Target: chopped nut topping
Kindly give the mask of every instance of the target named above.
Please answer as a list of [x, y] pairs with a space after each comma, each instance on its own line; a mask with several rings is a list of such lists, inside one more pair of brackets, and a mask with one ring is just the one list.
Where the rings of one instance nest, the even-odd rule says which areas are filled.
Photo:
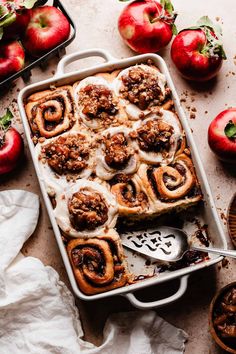
[[83, 107], [82, 113], [91, 119], [98, 118], [104, 120], [110, 119], [110, 116], [114, 116], [118, 111], [117, 107], [117, 103], [113, 96], [112, 92], [108, 88], [103, 85], [88, 85], [84, 88], [80, 90], [80, 103]]
[[132, 149], [128, 146], [128, 142], [126, 138], [123, 133], [117, 133], [119, 134], [114, 134], [113, 136], [105, 138], [105, 155], [106, 153], [105, 160], [107, 164], [107, 165], [113, 168], [118, 169], [124, 167], [128, 162], [132, 154]]
[[164, 150], [169, 150], [171, 142], [171, 137], [173, 133], [173, 127], [161, 120], [149, 120], [135, 131], [130, 134], [132, 138], [137, 138], [140, 149], [145, 151], [149, 151], [160, 152]]
[[159, 85], [157, 75], [153, 74], [154, 73], [144, 71], [141, 67], [137, 67], [129, 70], [128, 74], [122, 77], [123, 86], [120, 91], [122, 93], [124, 98], [128, 100], [132, 103], [137, 105], [142, 110], [148, 109], [149, 105], [155, 106], [156, 105], [160, 105], [164, 98]]
[[61, 175], [67, 173], [78, 173], [88, 166], [87, 162], [89, 158], [89, 147], [85, 136], [79, 134], [75, 135], [60, 136], [52, 142], [42, 147], [42, 153], [46, 158], [49, 165], [54, 171]]
[[107, 221], [108, 217], [108, 208], [105, 201], [101, 195], [95, 192], [87, 193], [89, 192], [85, 192], [79, 191], [81, 192], [74, 193], [69, 201], [68, 206], [70, 217], [71, 222], [74, 228], [80, 231], [82, 231], [86, 229], [93, 230], [97, 227], [103, 225]]

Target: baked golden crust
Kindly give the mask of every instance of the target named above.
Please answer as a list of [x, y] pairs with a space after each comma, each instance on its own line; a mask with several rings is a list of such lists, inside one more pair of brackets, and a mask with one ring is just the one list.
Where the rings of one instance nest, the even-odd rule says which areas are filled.
[[[36, 148], [41, 152], [49, 168], [55, 173], [50, 173], [45, 169], [48, 179], [44, 175], [45, 183], [51, 178], [56, 178], [56, 185], [49, 183], [56, 205], [54, 213], [58, 224], [68, 242], [67, 252], [80, 290], [89, 296], [123, 286], [129, 282], [131, 278], [126, 269], [124, 261], [124, 255], [120, 240], [115, 230], [118, 217], [127, 219], [132, 225], [138, 220], [146, 221], [164, 213], [169, 213], [190, 207], [202, 199], [200, 187], [186, 142], [184, 131], [175, 109], [165, 77], [156, 67], [149, 63], [107, 73], [100, 73], [69, 85], [36, 93], [28, 98], [25, 107], [31, 130], [38, 137], [53, 138], [43, 143], [39, 142]], [[76, 176], [71, 180], [65, 177], [72, 172]], [[70, 146], [74, 147], [70, 156]], [[76, 136], [81, 138], [75, 143]]]
[[72, 96], [72, 87], [68, 85], [56, 88], [51, 90], [47, 90], [40, 92], [34, 94], [28, 97], [25, 107], [26, 114], [31, 127], [33, 133], [40, 137], [51, 138], [64, 132], [70, 129], [74, 125], [75, 121], [75, 117], [74, 104]]
[[68, 243], [67, 250], [71, 262], [75, 277], [82, 292], [88, 295], [96, 294], [124, 286], [128, 281], [128, 275], [123, 258], [123, 253], [121, 244], [118, 236], [108, 235], [104, 235], [96, 238], [84, 239], [79, 239], [73, 240]]
[[162, 214], [171, 210], [178, 210], [192, 205], [202, 199], [202, 195], [199, 184], [197, 179], [192, 161], [186, 154], [183, 153], [176, 156], [175, 160], [171, 164], [164, 166], [157, 166], [155, 167], [142, 164], [139, 169], [137, 174], [139, 179], [139, 182], [142, 186], [143, 190], [153, 204], [154, 208], [153, 214]]

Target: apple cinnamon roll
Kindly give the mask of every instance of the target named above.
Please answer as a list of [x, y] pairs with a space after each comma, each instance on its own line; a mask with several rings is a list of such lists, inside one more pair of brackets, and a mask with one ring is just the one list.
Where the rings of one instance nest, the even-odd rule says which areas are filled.
[[47, 90], [40, 92], [34, 94], [27, 98], [27, 102], [25, 106], [25, 110], [33, 133], [38, 137], [51, 138], [60, 134], [70, 129], [74, 125], [75, 121], [75, 113], [73, 100], [72, 87], [70, 86], [63, 86], [51, 90]]
[[162, 106], [165, 100], [170, 95], [170, 89], [166, 88], [166, 81], [165, 77], [156, 67], [145, 64], [139, 64], [122, 70], [114, 81], [113, 84], [116, 95], [122, 100], [127, 114], [131, 120], [137, 120], [144, 117], [151, 112], [153, 108]]
[[120, 240], [118, 235], [102, 235], [96, 238], [80, 239], [71, 240], [68, 245], [67, 248], [68, 255], [79, 287], [82, 292], [88, 295], [96, 294], [124, 286], [128, 281], [128, 275], [124, 261], [124, 256]]
[[100, 146], [97, 151], [96, 158], [96, 175], [100, 178], [104, 180], [108, 180], [115, 176], [118, 173], [131, 174], [135, 173], [138, 167], [138, 155], [132, 145], [132, 141], [129, 135], [130, 130], [127, 127], [122, 126], [110, 128], [104, 131], [99, 139], [100, 139]]
[[63, 187], [66, 187], [70, 182], [74, 182], [79, 178], [88, 178], [91, 174], [93, 169], [94, 159], [91, 139], [87, 133], [81, 132], [71, 131], [63, 134], [58, 137], [51, 138], [42, 143], [38, 143], [35, 149], [37, 159], [38, 157], [40, 171], [48, 188], [52, 188], [56, 185]]
[[107, 80], [100, 76], [95, 76], [91, 77], [88, 77], [81, 81], [73, 85], [74, 95], [74, 99], [77, 105], [80, 117], [83, 123], [89, 128], [93, 130], [105, 129], [110, 126], [114, 126], [119, 125], [124, 117], [124, 112], [122, 116], [122, 114], [118, 100], [115, 96], [111, 84]]
[[149, 164], [156, 164], [167, 165], [173, 160], [177, 152], [182, 152], [185, 146], [185, 140], [183, 136], [183, 131], [177, 115], [170, 111], [165, 110], [161, 110], [159, 114], [152, 114], [144, 120], [135, 122], [133, 129], [130, 135], [134, 140], [136, 149], [139, 149], [139, 155], [141, 160]]
[[62, 231], [69, 236], [74, 237], [94, 237], [108, 232], [109, 229], [114, 227], [116, 223], [118, 209], [116, 201], [111, 192], [104, 186], [96, 182], [87, 180], [78, 180], [78, 181], [66, 190], [66, 191], [56, 195], [56, 208], [53, 210], [58, 224]]
[[123, 174], [118, 174], [110, 181], [111, 191], [116, 198], [118, 205], [119, 211], [119, 215], [124, 217], [128, 217], [132, 215], [136, 215], [145, 214], [149, 210], [150, 206], [147, 196], [142, 189], [139, 182], [135, 176], [131, 176]]
[[157, 213], [162, 213], [167, 211], [171, 208], [189, 206], [203, 198], [202, 196], [199, 184], [195, 173], [193, 164], [190, 158], [186, 154], [181, 154], [176, 157], [172, 163], [166, 166], [153, 167], [144, 164], [140, 166], [138, 173], [139, 178], [142, 183], [143, 189], [154, 204]]

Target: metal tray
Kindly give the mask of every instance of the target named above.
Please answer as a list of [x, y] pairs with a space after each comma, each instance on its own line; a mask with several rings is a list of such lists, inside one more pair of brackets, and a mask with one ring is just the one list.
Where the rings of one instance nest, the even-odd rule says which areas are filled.
[[[69, 22], [71, 26], [71, 32], [69, 38], [65, 41], [50, 51], [39, 58], [36, 59], [34, 58], [29, 59], [29, 64], [27, 65], [21, 70], [0, 82], [0, 89], [6, 87], [10, 86], [10, 83], [16, 79], [20, 77], [22, 77], [25, 82], [29, 79], [31, 75], [31, 71], [34, 67], [39, 65], [40, 67], [44, 68], [48, 59], [56, 55], [60, 58], [65, 54], [65, 47], [66, 47], [74, 40], [76, 33], [76, 28], [75, 24], [72, 19], [69, 15], [64, 6], [59, 0], [53, 0], [53, 6], [61, 10], [61, 12], [65, 15]], [[41, 1], [43, 0], [39, 1], [39, 5], [43, 5], [48, 1]]]
[[[187, 136], [187, 140], [191, 150], [193, 161], [195, 165], [197, 175], [201, 185], [204, 198], [204, 205], [195, 209], [198, 214], [199, 220], [208, 225], [208, 230], [212, 244], [220, 248], [227, 248], [227, 245], [222, 228], [211, 193], [205, 173], [187, 121], [165, 62], [161, 57], [155, 54], [146, 54], [132, 57], [120, 60], [113, 57], [107, 52], [101, 49], [92, 49], [81, 52], [73, 53], [64, 57], [59, 63], [55, 77], [41, 82], [33, 84], [21, 90], [18, 97], [18, 104], [24, 127], [26, 136], [39, 182], [44, 200], [53, 228], [55, 235], [68, 275], [71, 285], [76, 296], [84, 300], [94, 300], [110, 296], [119, 295], [125, 296], [134, 306], [144, 309], [166, 305], [176, 300], [183, 295], [187, 287], [188, 278], [190, 273], [212, 265], [222, 260], [222, 256], [215, 256], [204, 261], [181, 269], [170, 272], [165, 272], [157, 276], [142, 280], [134, 284], [111, 290], [107, 292], [89, 296], [82, 293], [78, 287], [63, 243], [59, 229], [54, 216], [52, 206], [49, 198], [38, 167], [38, 162], [35, 156], [34, 151], [35, 147], [31, 139], [31, 132], [26, 115], [24, 107], [24, 100], [33, 93], [43, 90], [48, 89], [50, 85], [58, 86], [72, 83], [99, 72], [104, 72], [119, 69], [152, 59], [155, 65], [165, 74], [168, 85], [172, 91], [172, 97], [174, 101], [175, 107]], [[134, 295], [134, 291], [144, 288], [172, 280], [179, 277], [179, 287], [175, 294], [160, 300], [149, 302], [143, 302]], [[106, 62], [92, 67], [65, 74], [65, 67], [74, 61], [92, 56], [97, 57], [102, 57]], [[125, 251], [128, 259], [128, 263], [133, 264], [135, 269], [139, 274], [143, 274], [145, 263], [143, 258]], [[192, 233], [193, 225], [189, 220], [183, 227], [188, 233]]]

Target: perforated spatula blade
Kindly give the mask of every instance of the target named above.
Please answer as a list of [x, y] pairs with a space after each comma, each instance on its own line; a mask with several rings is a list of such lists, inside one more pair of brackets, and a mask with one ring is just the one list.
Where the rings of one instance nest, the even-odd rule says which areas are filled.
[[236, 250], [227, 250], [215, 248], [205, 247], [201, 247], [193, 245], [188, 243], [188, 239], [187, 235], [183, 230], [176, 228], [166, 226], [162, 226], [155, 229], [149, 229], [141, 231], [135, 231], [123, 233], [121, 234], [121, 238], [122, 244], [126, 247], [151, 258], [160, 260], [164, 261], [173, 262], [180, 260], [186, 252], [190, 249], [208, 253], [213, 253], [231, 257], [236, 258]]

